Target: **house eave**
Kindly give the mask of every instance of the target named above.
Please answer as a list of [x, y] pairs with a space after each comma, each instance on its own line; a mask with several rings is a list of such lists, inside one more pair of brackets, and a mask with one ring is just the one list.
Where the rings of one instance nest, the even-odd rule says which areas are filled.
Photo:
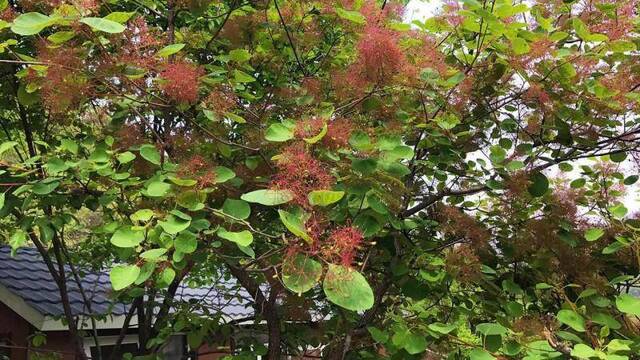
[[[96, 330], [119, 329], [123, 328], [126, 320], [126, 315], [110, 315], [103, 319], [95, 319], [95, 326]], [[63, 331], [68, 330], [68, 325], [64, 323], [62, 319], [46, 316], [44, 319], [42, 326], [41, 331]], [[79, 329], [86, 330], [90, 330], [94, 329], [90, 316], [79, 316], [77, 319]], [[137, 328], [137, 317], [133, 317], [129, 324], [129, 328]]]
[[24, 299], [16, 295], [3, 285], [0, 283], [0, 302], [1, 302], [17, 314], [38, 330], [42, 330], [43, 325], [45, 321], [45, 316], [26, 302]]
[[[16, 295], [0, 283], [0, 302], [5, 305], [39, 331], [64, 331], [68, 330], [68, 326], [59, 318], [43, 314], [30, 305], [21, 297]], [[99, 330], [114, 329], [121, 329], [124, 325], [126, 319], [126, 315], [112, 315], [100, 320], [96, 319], [96, 327]], [[89, 316], [79, 316], [77, 319], [80, 328], [84, 330], [89, 330], [93, 329], [93, 325]], [[130, 328], [137, 328], [137, 317], [133, 317], [130, 322]]]

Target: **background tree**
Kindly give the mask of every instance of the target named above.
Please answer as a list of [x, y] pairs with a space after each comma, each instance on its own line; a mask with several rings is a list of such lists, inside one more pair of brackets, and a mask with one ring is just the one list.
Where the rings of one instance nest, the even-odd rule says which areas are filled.
[[[634, 197], [637, 174], [640, 87], [636, 0], [447, 1], [440, 15], [408, 24], [402, 21], [403, 4], [368, 0], [321, 1], [91, 0], [0, 1], [2, 166], [2, 228], [14, 249], [32, 243], [41, 252], [65, 300], [67, 277], [63, 265], [110, 269], [115, 298], [132, 304], [129, 319], [137, 315], [142, 355], [152, 356], [172, 332], [187, 332], [192, 347], [234, 328], [218, 314], [202, 315], [202, 304], [181, 304], [173, 298], [180, 284], [205, 285], [232, 276], [253, 298], [256, 324], [266, 322], [267, 350], [252, 341], [238, 343], [238, 356], [278, 359], [322, 344], [325, 358], [515, 358], [538, 359], [575, 357], [620, 360], [638, 357], [640, 300], [629, 293], [640, 281], [640, 223], [624, 204]], [[67, 303], [66, 319], [81, 350], [81, 337]]]

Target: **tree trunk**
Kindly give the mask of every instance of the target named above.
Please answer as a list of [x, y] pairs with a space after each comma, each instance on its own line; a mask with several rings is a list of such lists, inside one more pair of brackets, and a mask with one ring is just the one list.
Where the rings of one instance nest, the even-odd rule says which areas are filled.
[[280, 321], [276, 301], [279, 292], [272, 287], [267, 304], [263, 310], [264, 316], [267, 322], [268, 334], [268, 347], [267, 360], [275, 360], [280, 359], [281, 354], [281, 350], [280, 346], [281, 340]]
[[246, 271], [231, 264], [227, 264], [229, 269], [232, 274], [249, 293], [254, 300], [256, 312], [263, 316], [267, 323], [268, 337], [268, 347], [267, 360], [277, 360], [281, 359], [281, 348], [280, 346], [281, 340], [280, 319], [276, 302], [279, 292], [279, 287], [271, 285], [268, 301], [264, 295], [258, 284]]

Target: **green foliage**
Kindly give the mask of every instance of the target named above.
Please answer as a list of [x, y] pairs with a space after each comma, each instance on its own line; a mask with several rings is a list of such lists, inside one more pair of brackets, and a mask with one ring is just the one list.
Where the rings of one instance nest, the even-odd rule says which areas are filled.
[[244, 220], [250, 216], [251, 212], [251, 207], [246, 201], [228, 198], [224, 202], [222, 210], [227, 214], [235, 218]]
[[298, 294], [306, 292], [313, 288], [321, 278], [323, 271], [322, 265], [316, 261], [299, 254], [296, 254], [294, 257], [283, 265], [283, 283], [288, 289]]
[[184, 43], [180, 43], [178, 44], [174, 44], [168, 45], [161, 49], [156, 53], [156, 56], [161, 57], [167, 57], [169, 56], [177, 53], [184, 48], [185, 44]]
[[292, 200], [293, 198], [292, 194], [287, 190], [256, 190], [249, 193], [243, 194], [241, 197], [242, 200], [252, 203], [256, 203], [268, 206], [280, 205], [288, 202]]
[[344, 195], [344, 191], [336, 191], [320, 190], [316, 190], [318, 191], [313, 191], [309, 193], [308, 198], [311, 205], [323, 206], [327, 206], [332, 204], [342, 199]]
[[133, 284], [136, 280], [140, 274], [140, 268], [135, 265], [130, 265], [126, 266], [118, 265], [111, 270], [110, 277], [113, 289], [116, 291], [122, 290]]
[[583, 317], [579, 314], [572, 310], [563, 309], [558, 312], [557, 317], [560, 322], [567, 325], [573, 329], [579, 332], [583, 332], [586, 330], [585, 325], [585, 321]]
[[127, 226], [125, 226], [117, 230], [113, 235], [109, 241], [115, 246], [123, 248], [127, 248], [134, 247], [138, 245], [145, 239], [145, 235], [144, 231]]
[[[158, 151], [155, 146], [148, 144], [146, 144], [140, 147], [140, 154], [143, 158], [151, 163], [156, 165], [160, 165], [161, 157]], [[128, 156], [125, 160], [129, 160]], [[124, 161], [125, 163], [128, 161]], [[126, 155], [129, 156], [130, 158], [130, 155]]]
[[361, 311], [369, 309], [373, 306], [374, 302], [373, 292], [364, 276], [357, 271], [349, 269], [339, 265], [330, 265], [325, 276], [323, 284], [323, 288], [328, 300], [346, 309], [354, 311]]
[[633, 315], [640, 316], [640, 299], [631, 295], [627, 294], [622, 294], [616, 298], [616, 305], [619, 310], [624, 313]]
[[81, 22], [89, 26], [96, 31], [100, 31], [113, 34], [122, 32], [125, 30], [125, 26], [115, 21], [104, 18], [86, 17], [79, 20]]
[[266, 132], [265, 137], [266, 140], [274, 142], [284, 142], [293, 139], [293, 131], [282, 124], [278, 123], [270, 125]]
[[35, 12], [32, 12], [19, 15], [13, 22], [11, 29], [13, 32], [19, 35], [34, 35], [39, 33], [46, 28], [56, 23], [58, 19], [39, 13]]
[[[300, 349], [322, 346], [322, 357], [346, 359], [553, 359], [570, 358], [632, 360], [640, 350], [638, 279], [640, 226], [634, 206], [638, 183], [640, 84], [638, 69], [639, 22], [631, 1], [601, 1], [587, 6], [578, 2], [452, 1], [435, 17], [408, 22], [396, 15], [403, 4], [385, 1], [319, 2], [108, 1], [0, 2], [0, 188], [0, 232], [12, 251], [37, 244], [52, 265], [109, 271], [115, 302], [140, 305], [140, 356], [154, 357], [173, 333], [184, 333], [194, 349], [201, 344], [234, 343], [234, 358], [301, 356]], [[171, 293], [180, 286], [217, 289], [228, 301], [241, 299], [257, 310], [253, 319], [237, 323], [221, 309], [183, 300]], [[274, 336], [265, 348], [266, 333], [242, 337], [249, 326]], [[94, 314], [98, 322], [111, 314]]]
[[222, 228], [218, 230], [217, 235], [224, 239], [228, 240], [237, 244], [243, 247], [247, 247], [252, 244], [253, 240], [253, 236], [251, 232], [245, 230], [238, 232], [234, 232], [228, 231]]
[[307, 233], [304, 227], [304, 221], [298, 216], [294, 214], [287, 212], [283, 210], [277, 210], [281, 221], [285, 226], [288, 230], [296, 236], [308, 242], [313, 242], [312, 238]]

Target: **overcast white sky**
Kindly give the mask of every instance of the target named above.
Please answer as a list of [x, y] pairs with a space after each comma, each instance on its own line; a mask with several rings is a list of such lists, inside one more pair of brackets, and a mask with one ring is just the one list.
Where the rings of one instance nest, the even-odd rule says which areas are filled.
[[414, 20], [419, 20], [423, 21], [427, 18], [433, 15], [435, 11], [439, 8], [442, 3], [442, 0], [410, 0], [406, 7], [405, 17], [408, 23]]

